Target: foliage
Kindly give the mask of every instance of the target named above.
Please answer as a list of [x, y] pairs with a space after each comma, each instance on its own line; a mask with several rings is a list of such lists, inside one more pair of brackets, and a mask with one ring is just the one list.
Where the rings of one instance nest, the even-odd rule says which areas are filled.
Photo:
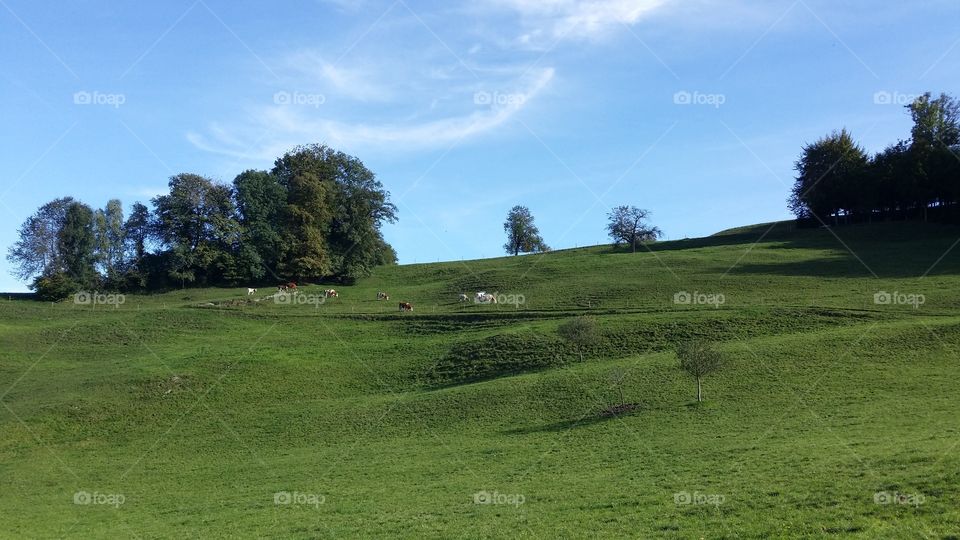
[[[196, 174], [179, 174], [169, 178], [169, 192], [153, 198], [153, 210], [137, 201], [125, 221], [121, 201], [114, 199], [96, 212], [68, 197], [46, 203], [20, 227], [18, 241], [9, 249], [7, 257], [14, 265], [14, 276], [27, 281], [64, 271], [84, 286], [101, 285], [110, 289], [141, 290], [172, 286], [253, 284], [268, 279], [276, 282], [314, 280], [332, 277], [351, 282], [370, 274], [374, 267], [396, 263], [397, 254], [384, 238], [380, 227], [397, 219], [397, 209], [389, 200], [389, 193], [360, 160], [322, 145], [301, 146], [279, 158], [272, 171], [244, 171], [228, 186]], [[86, 208], [90, 216], [77, 213]]]
[[845, 222], [860, 222], [886, 219], [929, 218], [931, 213], [943, 220], [956, 221], [960, 219], [960, 102], [944, 93], [935, 98], [927, 92], [907, 106], [913, 122], [910, 141], [900, 141], [869, 158], [846, 130], [833, 134], [805, 147], [796, 167], [798, 174], [789, 201], [790, 210], [801, 220], [817, 225]]
[[517, 256], [521, 253], [532, 253], [550, 251], [548, 247], [540, 235], [539, 230], [534, 222], [534, 218], [530, 210], [526, 206], [517, 205], [510, 209], [503, 227], [507, 235], [507, 242], [503, 245], [506, 253]]
[[596, 343], [599, 339], [599, 334], [597, 324], [595, 320], [586, 316], [579, 316], [563, 324], [558, 327], [557, 332], [560, 337], [575, 347], [581, 361], [583, 361], [584, 353], [584, 349]]
[[702, 379], [709, 375], [722, 369], [725, 363], [724, 357], [711, 343], [703, 340], [692, 340], [681, 344], [678, 348], [677, 355], [681, 369], [694, 378], [697, 383], [697, 402], [702, 401]]
[[54, 272], [54, 273], [36, 278], [30, 286], [35, 292], [38, 299], [46, 301], [60, 301], [81, 290], [82, 286], [78, 282], [65, 272]]
[[616, 247], [623, 243], [631, 246], [632, 251], [636, 251], [637, 246], [645, 242], [654, 241], [663, 235], [660, 229], [647, 223], [650, 213], [649, 211], [632, 206], [622, 205], [612, 209], [608, 215], [607, 230]]

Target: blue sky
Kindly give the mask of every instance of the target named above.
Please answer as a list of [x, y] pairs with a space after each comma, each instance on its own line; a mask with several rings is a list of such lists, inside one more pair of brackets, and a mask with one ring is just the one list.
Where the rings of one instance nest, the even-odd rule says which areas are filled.
[[[228, 183], [245, 168], [270, 168], [273, 159], [296, 144], [322, 142], [360, 157], [392, 193], [401, 220], [384, 231], [404, 263], [497, 256], [502, 252], [502, 219], [514, 203], [531, 207], [546, 241], [555, 249], [604, 242], [605, 213], [614, 205], [631, 204], [649, 209], [668, 238], [699, 237], [733, 226], [788, 218], [785, 202], [801, 145], [845, 126], [872, 152], [908, 135], [910, 122], [901, 105], [923, 90], [960, 94], [960, 5], [956, 1], [894, 2], [652, 0], [479, 0], [432, 2], [409, 0], [308, 1], [180, 0], [153, 2], [0, 0], [0, 119], [0, 245], [6, 251], [22, 221], [42, 203], [69, 194], [99, 208], [116, 196], [128, 206], [163, 191], [171, 174], [194, 171]], [[25, 290], [1, 261], [0, 290]]]

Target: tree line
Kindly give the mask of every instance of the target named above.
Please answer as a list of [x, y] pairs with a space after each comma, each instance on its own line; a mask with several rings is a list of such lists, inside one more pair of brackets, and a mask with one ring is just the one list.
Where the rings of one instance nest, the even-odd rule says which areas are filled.
[[334, 279], [348, 282], [369, 274], [374, 266], [397, 263], [396, 251], [382, 238], [381, 225], [397, 220], [397, 211], [384, 187], [359, 159], [322, 145], [308, 145], [295, 148], [276, 160], [272, 170], [245, 170], [229, 186], [197, 174], [183, 173], [169, 178], [169, 192], [151, 199], [152, 209], [137, 201], [126, 217], [121, 200], [110, 200], [104, 209], [95, 209], [70, 197], [58, 198], [42, 206], [20, 226], [17, 242], [10, 248], [7, 257], [14, 267], [14, 275], [27, 282], [43, 298], [58, 299], [83, 289], [135, 291], [157, 290], [171, 287], [233, 285], [248, 283]]
[[815, 226], [883, 220], [912, 219], [956, 221], [960, 215], [960, 102], [945, 93], [936, 97], [927, 92], [905, 107], [913, 120], [910, 138], [891, 145], [875, 155], [869, 156], [847, 130], [843, 129], [805, 146], [795, 167], [798, 174], [788, 202], [789, 207], [801, 223]]

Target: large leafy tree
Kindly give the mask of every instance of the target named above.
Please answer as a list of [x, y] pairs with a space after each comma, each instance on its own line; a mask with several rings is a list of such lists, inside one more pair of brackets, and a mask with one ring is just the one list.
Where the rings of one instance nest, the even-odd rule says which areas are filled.
[[359, 159], [338, 152], [335, 157], [337, 175], [334, 179], [333, 215], [330, 234], [330, 244], [334, 254], [334, 266], [337, 274], [343, 278], [350, 280], [369, 275], [373, 267], [379, 264], [390, 264], [396, 261], [395, 254], [382, 237], [381, 227], [384, 222], [395, 222], [397, 209], [389, 200], [389, 194], [375, 176]]
[[956, 157], [955, 149], [960, 143], [960, 102], [944, 93], [934, 99], [931, 93], [926, 93], [907, 106], [912, 119], [910, 154], [912, 165], [910, 178], [914, 203], [922, 209], [926, 221], [928, 208], [932, 205], [953, 202], [952, 197], [956, 190], [957, 177], [953, 174]]
[[518, 204], [510, 210], [504, 223], [503, 228], [507, 235], [507, 241], [504, 245], [504, 249], [508, 254], [515, 255], [522, 253], [544, 252], [550, 250], [540, 235], [538, 227], [534, 224], [534, 218], [529, 208]]
[[301, 279], [320, 278], [335, 275], [349, 280], [367, 274], [374, 265], [395, 262], [395, 252], [384, 240], [381, 231], [382, 224], [396, 220], [396, 207], [389, 202], [389, 194], [375, 176], [359, 159], [322, 145], [310, 145], [297, 148], [278, 159], [272, 173], [286, 190], [286, 204], [283, 210], [282, 250], [279, 267], [285, 275]]
[[124, 242], [125, 252], [124, 259], [127, 264], [131, 264], [135, 266], [144, 258], [147, 252], [147, 243], [151, 235], [151, 218], [149, 208], [140, 202], [136, 202], [133, 206], [130, 215], [124, 224]]
[[104, 210], [104, 215], [106, 223], [106, 240], [107, 250], [104, 258], [106, 262], [106, 269], [108, 277], [112, 277], [121, 271], [124, 265], [124, 243], [125, 239], [124, 222], [124, 214], [122, 202], [117, 199], [111, 199], [107, 204]]
[[13, 266], [12, 274], [19, 279], [29, 281], [42, 275], [62, 271], [59, 236], [65, 220], [67, 210], [75, 201], [70, 197], [64, 197], [52, 201], [42, 206], [22, 224], [18, 232], [18, 240], [9, 249], [7, 257]]
[[237, 259], [239, 271], [255, 281], [269, 273], [277, 277], [275, 272], [281, 256], [283, 234], [282, 221], [287, 201], [286, 189], [275, 176], [266, 171], [247, 170], [234, 179], [234, 191], [238, 218], [241, 228], [241, 244]]
[[239, 239], [239, 227], [234, 216], [234, 205], [230, 187], [218, 184], [207, 178], [193, 174], [182, 174], [172, 177], [169, 183], [170, 193], [154, 198], [155, 216], [154, 233], [159, 243], [168, 249], [169, 262], [168, 275], [183, 285], [189, 282], [211, 283], [216, 282], [232, 271], [232, 251]]
[[147, 255], [147, 244], [152, 234], [151, 214], [149, 208], [140, 202], [135, 202], [130, 214], [123, 226], [123, 266], [125, 270], [125, 279], [129, 287], [138, 288], [146, 287], [149, 281], [149, 273], [145, 263]]
[[945, 93], [935, 98], [928, 92], [918, 98], [906, 107], [910, 113], [914, 124], [911, 130], [912, 144], [930, 147], [952, 147], [960, 144], [960, 102]]
[[63, 271], [77, 284], [81, 287], [93, 287], [97, 285], [97, 275], [95, 267], [96, 257], [96, 239], [94, 229], [94, 211], [88, 206], [79, 202], [73, 202], [67, 209], [62, 227], [59, 232], [59, 248], [63, 264]]
[[650, 215], [649, 211], [633, 206], [622, 205], [612, 209], [608, 216], [609, 221], [607, 227], [608, 234], [613, 240], [616, 247], [623, 243], [630, 245], [634, 253], [637, 246], [645, 242], [656, 240], [662, 235], [660, 229], [646, 222]]
[[798, 173], [789, 202], [791, 210], [800, 218], [813, 218], [823, 223], [832, 218], [836, 221], [842, 211], [849, 213], [857, 206], [858, 184], [864, 176], [869, 162], [866, 153], [854, 140], [850, 133], [844, 129], [827, 136], [814, 143], [805, 146], [801, 157], [794, 167]]
[[334, 151], [323, 145], [297, 147], [277, 160], [272, 172], [287, 192], [287, 200], [283, 212], [283, 247], [279, 267], [281, 273], [297, 279], [320, 278], [332, 274], [332, 266], [327, 241], [332, 213], [331, 209], [332, 183], [323, 181], [334, 177], [334, 166], [330, 159]]

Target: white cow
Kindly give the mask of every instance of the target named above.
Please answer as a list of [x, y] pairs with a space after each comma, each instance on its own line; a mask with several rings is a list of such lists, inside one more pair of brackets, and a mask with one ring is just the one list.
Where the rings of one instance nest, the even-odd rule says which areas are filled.
[[257, 293], [257, 289], [255, 288], [247, 288], [247, 294], [248, 296], [253, 295]]
[[489, 304], [491, 303], [496, 304], [497, 302], [495, 294], [490, 294], [483, 291], [477, 293], [475, 299], [475, 303], [485, 304]]

